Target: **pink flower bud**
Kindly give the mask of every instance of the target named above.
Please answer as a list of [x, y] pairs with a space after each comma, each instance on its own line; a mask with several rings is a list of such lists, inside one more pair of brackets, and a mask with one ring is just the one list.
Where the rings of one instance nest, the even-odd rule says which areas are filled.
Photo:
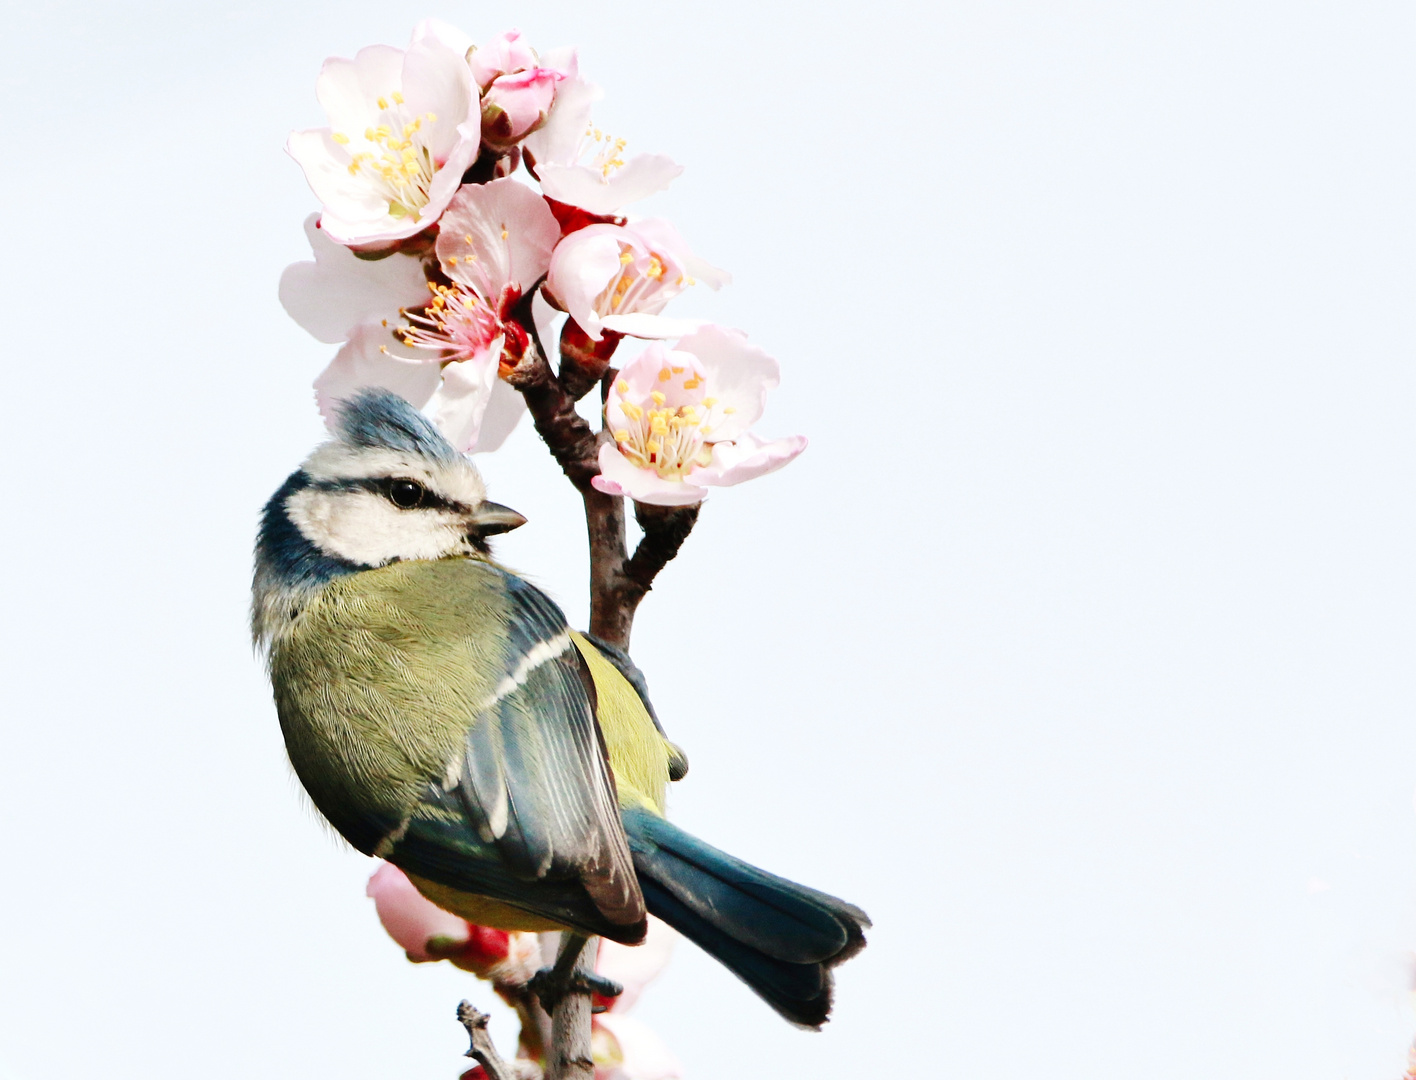
[[484, 90], [499, 76], [537, 66], [537, 57], [534, 51], [522, 41], [520, 30], [512, 29], [498, 36], [485, 45], [476, 47], [470, 53], [467, 60], [473, 76], [480, 88]]
[[484, 90], [481, 102], [483, 143], [498, 149], [508, 148], [541, 126], [549, 114], [555, 97], [557, 84], [564, 78], [563, 73], [546, 68], [532, 67], [518, 72], [500, 75]]

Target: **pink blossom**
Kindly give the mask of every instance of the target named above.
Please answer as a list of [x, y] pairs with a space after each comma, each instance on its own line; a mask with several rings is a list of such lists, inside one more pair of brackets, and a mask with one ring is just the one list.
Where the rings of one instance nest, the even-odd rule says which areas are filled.
[[486, 45], [472, 48], [467, 57], [471, 72], [481, 91], [482, 139], [493, 150], [505, 151], [546, 122], [552, 110], [559, 82], [577, 73], [577, 61], [573, 50], [561, 50], [541, 62], [534, 51], [524, 43], [518, 30], [513, 29], [499, 36]]
[[464, 172], [476, 158], [482, 137], [477, 89], [462, 52], [445, 40], [440, 24], [422, 23], [407, 50], [370, 45], [352, 59], [327, 59], [317, 82], [317, 95], [330, 121], [330, 127], [292, 132], [286, 144], [323, 206], [322, 226], [339, 243], [362, 248], [386, 247], [431, 226], [454, 195]]
[[658, 505], [694, 505], [706, 497], [708, 486], [729, 486], [777, 470], [795, 458], [807, 445], [801, 435], [765, 443], [748, 431], [764, 411], [767, 392], [779, 385], [778, 363], [760, 348], [749, 344], [742, 333], [708, 325], [679, 341], [673, 350], [656, 341], [621, 370], [605, 404], [605, 420], [615, 442], [600, 447], [600, 473], [591, 482], [600, 491]]
[[503, 360], [513, 366], [523, 353], [526, 342], [524, 331], [509, 316], [526, 291], [546, 273], [560, 229], [544, 200], [515, 180], [504, 178], [482, 185], [465, 185], [453, 199], [441, 223], [436, 248], [438, 262], [452, 284], [433, 286], [433, 301], [421, 315], [405, 314], [410, 323], [401, 336], [410, 347], [439, 351], [444, 360]]
[[552, 257], [547, 285], [553, 296], [592, 340], [600, 341], [605, 330], [645, 338], [681, 337], [701, 325], [700, 321], [666, 318], [659, 314], [670, 300], [699, 281], [715, 290], [732, 280], [729, 275], [694, 256], [671, 223], [660, 219], [650, 219], [630, 225], [595, 224], [570, 233], [557, 246]]
[[503, 985], [523, 985], [540, 966], [539, 944], [535, 934], [502, 931], [474, 925], [440, 908], [424, 897], [402, 871], [391, 863], [385, 863], [370, 877], [365, 894], [374, 899], [379, 919], [388, 933], [413, 962], [446, 960], [481, 977]]

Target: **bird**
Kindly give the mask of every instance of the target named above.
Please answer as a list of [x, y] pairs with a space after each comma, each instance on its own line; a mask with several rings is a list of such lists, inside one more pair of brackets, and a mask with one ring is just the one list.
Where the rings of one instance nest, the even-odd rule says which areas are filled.
[[833, 968], [862, 950], [870, 920], [859, 907], [750, 865], [677, 827], [664, 817], [667, 783], [686, 774], [688, 758], [667, 737], [649, 699], [646, 680], [625, 651], [571, 628], [557, 604], [532, 583], [494, 560], [489, 539], [525, 524], [524, 516], [490, 499], [475, 465], [406, 400], [387, 390], [368, 388], [351, 395], [332, 411], [331, 434], [276, 491], [262, 511], [255, 548], [251, 617], [252, 640], [264, 657], [291, 766], [316, 809], [351, 846], [400, 867], [426, 898], [472, 923], [508, 931], [564, 931], [631, 944], [642, 942], [652, 913], [712, 955], [793, 1025], [818, 1030], [832, 1012]]

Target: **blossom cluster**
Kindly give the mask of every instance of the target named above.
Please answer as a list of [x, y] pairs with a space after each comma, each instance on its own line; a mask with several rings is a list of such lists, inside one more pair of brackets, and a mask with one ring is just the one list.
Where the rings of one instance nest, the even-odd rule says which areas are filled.
[[[515, 1004], [522, 989], [542, 965], [543, 956], [540, 938], [534, 933], [501, 931], [472, 924], [439, 908], [423, 896], [401, 870], [386, 862], [370, 878], [367, 889], [385, 930], [415, 963], [445, 960], [491, 982], [503, 999]], [[590, 1049], [595, 1062], [595, 1080], [679, 1080], [682, 1074], [679, 1064], [652, 1029], [629, 1013], [646, 986], [660, 974], [670, 957], [678, 934], [666, 924], [651, 916], [645, 942], [633, 948], [599, 938], [596, 971], [624, 987], [618, 998], [594, 998], [604, 1011], [594, 1015]], [[466, 1072], [461, 1080], [486, 1080], [480, 1066]]]
[[598, 490], [664, 506], [697, 504], [712, 486], [730, 485], [775, 470], [802, 452], [804, 437], [764, 441], [750, 433], [779, 377], [777, 362], [738, 331], [663, 313], [669, 303], [695, 286], [722, 287], [730, 276], [696, 256], [668, 220], [628, 218], [624, 208], [668, 186], [683, 169], [666, 155], [627, 153], [627, 143], [596, 128], [591, 112], [601, 90], [581, 76], [573, 48], [537, 54], [515, 29], [479, 45], [454, 28], [430, 19], [417, 27], [406, 50], [379, 45], [324, 63], [316, 89], [330, 126], [291, 133], [287, 146], [323, 207], [305, 223], [314, 260], [292, 264], [281, 277], [280, 297], [289, 314], [316, 339], [340, 347], [315, 384], [317, 403], [328, 420], [336, 403], [363, 386], [378, 385], [400, 394], [426, 414], [459, 449], [472, 454], [501, 447], [526, 407], [507, 380], [527, 358], [534, 338], [548, 342], [560, 311], [566, 315], [556, 343], [563, 381], [570, 365], [598, 380], [626, 339], [638, 339], [642, 348], [613, 374], [605, 404], [606, 439], [599, 450]]

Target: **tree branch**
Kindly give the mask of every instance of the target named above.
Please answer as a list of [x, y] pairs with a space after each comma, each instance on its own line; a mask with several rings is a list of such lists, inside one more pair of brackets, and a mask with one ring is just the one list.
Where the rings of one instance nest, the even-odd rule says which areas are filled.
[[[552, 1010], [552, 1038], [546, 1061], [546, 1080], [594, 1080], [595, 1071], [591, 1043], [591, 995], [584, 992], [566, 992], [556, 1001]], [[597, 950], [588, 946], [594, 941], [573, 933], [564, 933], [554, 970], [563, 978], [573, 978], [575, 974], [593, 974]]]
[[[699, 507], [668, 507], [635, 503], [635, 515], [645, 533], [631, 558], [626, 551], [624, 498], [597, 491], [589, 481], [599, 473], [598, 447], [611, 438], [603, 429], [597, 433], [575, 410], [575, 401], [584, 392], [581, 366], [567, 366], [571, 387], [551, 370], [531, 314], [532, 291], [518, 303], [513, 315], [526, 331], [529, 341], [523, 358], [505, 379], [523, 395], [537, 431], [584, 501], [590, 557], [590, 633], [627, 652], [636, 610], [660, 571], [675, 556], [697, 520]], [[617, 373], [613, 368], [606, 370], [601, 381], [603, 399]]]
[[471, 1045], [465, 1056], [474, 1058], [482, 1068], [489, 1080], [518, 1080], [518, 1071], [507, 1065], [499, 1055], [492, 1041], [488, 1030], [489, 1014], [480, 1012], [470, 1001], [463, 1000], [458, 1007], [457, 1017], [466, 1029], [471, 1039]]

